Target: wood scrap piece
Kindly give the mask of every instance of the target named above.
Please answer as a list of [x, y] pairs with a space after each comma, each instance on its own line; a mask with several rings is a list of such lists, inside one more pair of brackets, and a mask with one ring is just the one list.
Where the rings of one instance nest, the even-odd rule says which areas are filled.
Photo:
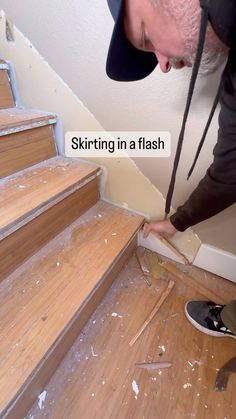
[[156, 362], [152, 363], [138, 363], [134, 365], [137, 367], [143, 369], [151, 370], [162, 369], [170, 368], [173, 365], [169, 362]]
[[181, 280], [186, 286], [190, 286], [192, 288], [197, 292], [203, 295], [207, 299], [216, 303], [222, 303], [224, 304], [226, 302], [222, 296], [219, 296], [196, 281], [195, 279], [184, 273], [173, 264], [169, 262], [164, 262], [160, 263], [160, 265], [177, 278]]
[[129, 345], [132, 347], [137, 340], [149, 324], [164, 302], [169, 295], [175, 284], [175, 281], [171, 280], [170, 280], [166, 288], [161, 296], [157, 302], [149, 315], [146, 320], [137, 333], [134, 337], [130, 342]]
[[186, 265], [190, 263], [189, 262], [187, 258], [175, 248], [175, 246], [169, 242], [166, 238], [163, 237], [159, 234], [155, 232], [152, 232], [153, 235], [159, 239], [162, 243], [163, 244], [177, 256], [182, 262], [182, 263]]
[[136, 256], [139, 263], [141, 269], [144, 275], [144, 279], [148, 286], [151, 286], [152, 284], [149, 278], [150, 274], [149, 266], [147, 258], [146, 249], [139, 246], [136, 250]]

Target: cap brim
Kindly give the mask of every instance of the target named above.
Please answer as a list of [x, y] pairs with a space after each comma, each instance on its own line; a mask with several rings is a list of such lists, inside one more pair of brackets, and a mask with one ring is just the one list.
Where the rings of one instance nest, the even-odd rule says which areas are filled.
[[123, 7], [121, 7], [114, 28], [107, 57], [106, 70], [108, 77], [116, 81], [135, 81], [140, 80], [148, 76], [154, 70], [158, 63], [158, 61], [154, 53], [141, 51], [137, 49], [129, 42], [124, 33], [123, 24]]

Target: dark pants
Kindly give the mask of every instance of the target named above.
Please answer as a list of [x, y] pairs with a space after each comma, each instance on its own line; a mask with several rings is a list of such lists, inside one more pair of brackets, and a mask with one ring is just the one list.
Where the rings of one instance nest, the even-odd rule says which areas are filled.
[[221, 317], [223, 322], [228, 329], [235, 335], [236, 335], [236, 300], [233, 300], [235, 301], [231, 301], [228, 305], [225, 306], [221, 312]]

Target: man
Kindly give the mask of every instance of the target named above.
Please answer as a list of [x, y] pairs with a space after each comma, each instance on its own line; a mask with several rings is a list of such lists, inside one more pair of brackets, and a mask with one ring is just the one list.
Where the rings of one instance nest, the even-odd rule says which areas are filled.
[[[141, 79], [149, 75], [159, 62], [161, 70], [165, 73], [174, 68], [193, 67], [186, 107], [184, 114], [182, 127], [178, 143], [172, 176], [166, 202], [166, 219], [162, 221], [154, 221], [144, 226], [144, 234], [146, 238], [151, 231], [155, 231], [167, 237], [171, 237], [178, 231], [184, 231], [189, 227], [207, 219], [225, 209], [236, 202], [236, 0], [107, 0], [110, 10], [115, 21], [115, 25], [108, 54], [106, 71], [109, 77], [118, 81], [132, 81]], [[170, 210], [176, 175], [181, 152], [185, 128], [195, 83], [198, 72], [206, 73], [214, 71], [222, 61], [226, 57], [227, 63], [223, 73], [210, 116], [202, 138], [192, 167], [188, 176], [190, 176], [197, 160], [207, 133], [208, 129], [219, 99], [221, 106], [218, 140], [214, 150], [214, 160], [204, 177], [185, 203], [169, 219], [167, 216]], [[194, 301], [186, 303], [185, 312], [187, 317], [195, 327], [208, 334], [215, 336], [228, 336], [236, 338], [236, 301], [232, 301], [228, 306], [202, 301]]]

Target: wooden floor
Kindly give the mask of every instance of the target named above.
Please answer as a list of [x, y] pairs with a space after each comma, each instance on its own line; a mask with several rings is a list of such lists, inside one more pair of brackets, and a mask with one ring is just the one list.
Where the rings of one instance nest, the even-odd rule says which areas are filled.
[[[186, 319], [184, 313], [184, 303], [190, 299], [203, 298], [181, 282], [177, 282], [174, 289], [146, 331], [131, 349], [129, 342], [152, 309], [166, 283], [166, 279], [154, 280], [152, 288], [147, 286], [134, 256], [120, 273], [106, 297], [80, 335], [63, 362], [28, 415], [27, 419], [53, 418], [58, 419], [94, 419], [124, 418], [145, 419], [181, 419], [185, 418], [208, 419], [233, 419], [236, 415], [236, 401], [235, 397], [236, 375], [231, 377], [226, 392], [218, 393], [213, 390], [217, 370], [236, 353], [236, 340], [228, 338], [213, 338], [197, 331]], [[228, 300], [236, 297], [236, 285], [193, 267], [182, 266], [181, 269], [190, 273], [197, 280]], [[169, 361], [173, 364], [169, 370], [146, 371], [136, 368], [135, 363]]]

